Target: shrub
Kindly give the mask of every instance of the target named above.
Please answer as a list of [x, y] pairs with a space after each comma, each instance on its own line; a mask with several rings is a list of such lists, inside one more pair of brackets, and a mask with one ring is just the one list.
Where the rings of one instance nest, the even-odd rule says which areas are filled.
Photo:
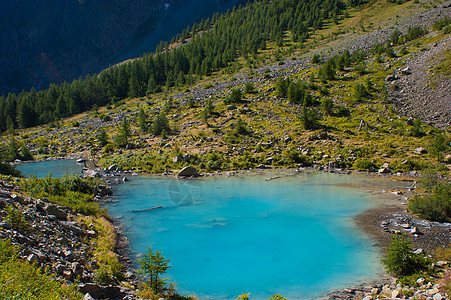
[[368, 95], [367, 89], [366, 89], [365, 85], [357, 83], [354, 87], [354, 95], [356, 100], [359, 101], [363, 101]]
[[349, 109], [347, 107], [340, 105], [338, 108], [337, 115], [341, 117], [349, 117], [351, 113]]
[[427, 183], [423, 183], [423, 185], [432, 187], [432, 191], [426, 193], [422, 195], [416, 195], [409, 200], [408, 208], [414, 213], [418, 214], [423, 218], [435, 221], [443, 222], [447, 222], [451, 220], [451, 182], [431, 182]]
[[25, 220], [24, 214], [18, 209], [10, 205], [5, 208], [6, 214], [6, 219], [5, 217], [6, 222], [10, 225], [16, 230], [24, 234], [25, 234], [30, 231], [31, 227], [30, 229], [29, 223]]
[[325, 98], [322, 102], [322, 107], [326, 115], [332, 115], [333, 111], [333, 100], [329, 98]]
[[70, 300], [83, 299], [83, 295], [75, 291], [74, 287], [69, 287], [59, 282], [51, 275], [44, 273], [37, 267], [19, 259], [17, 253], [18, 249], [8, 240], [0, 240], [0, 299], [26, 299], [30, 300], [47, 299], [51, 300], [66, 299]]
[[20, 171], [16, 169], [16, 167], [11, 165], [0, 162], [0, 174], [6, 175], [10, 175], [16, 177], [21, 177], [22, 175]]
[[239, 103], [242, 102], [242, 93], [240, 89], [232, 89], [231, 93], [224, 101], [225, 104]]
[[354, 169], [361, 171], [367, 171], [373, 169], [377, 169], [377, 165], [375, 163], [370, 160], [366, 159], [357, 159], [354, 163], [353, 165]]
[[88, 215], [94, 215], [105, 211], [96, 203], [92, 201], [94, 189], [96, 185], [100, 184], [100, 181], [91, 178], [85, 179], [75, 175], [67, 175], [60, 178], [53, 178], [50, 174], [44, 178], [37, 178], [36, 176], [24, 179], [20, 183], [20, 187], [32, 196], [38, 198], [47, 197], [51, 202], [70, 207], [76, 212]]
[[302, 113], [300, 117], [301, 118], [301, 122], [303, 127], [308, 130], [313, 129], [319, 126], [319, 118], [316, 109], [312, 108], [307, 108], [304, 104], [302, 108]]
[[312, 63], [316, 64], [320, 63], [321, 58], [319, 54], [314, 54], [311, 61]]
[[382, 260], [382, 262], [387, 270], [392, 274], [396, 276], [409, 276], [416, 273], [426, 270], [428, 265], [428, 260], [420, 254], [415, 254], [411, 247], [411, 241], [402, 235], [395, 235], [392, 240], [388, 248], [387, 252]]
[[254, 85], [251, 83], [249, 82], [245, 84], [245, 87], [244, 92], [247, 93], [254, 93], [255, 91]]

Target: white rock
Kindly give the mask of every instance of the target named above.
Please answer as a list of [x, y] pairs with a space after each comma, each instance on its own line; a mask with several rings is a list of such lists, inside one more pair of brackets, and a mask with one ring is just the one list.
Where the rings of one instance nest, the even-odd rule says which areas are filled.
[[431, 296], [436, 294], [440, 292], [438, 288], [437, 288], [435, 285], [432, 289], [428, 290], [428, 294], [431, 295]]
[[395, 299], [399, 297], [400, 293], [400, 291], [398, 290], [393, 290], [395, 291], [392, 291], [391, 295], [393, 300], [394, 299]]
[[422, 285], [424, 283], [425, 279], [425, 278], [422, 277], [416, 280], [416, 282], [417, 284]]
[[363, 300], [373, 300], [373, 296], [369, 295], [367, 296], [362, 299]]
[[423, 249], [419, 248], [417, 249], [412, 253], [416, 254], [419, 254], [423, 253]]
[[447, 261], [438, 261], [436, 264], [437, 266], [442, 267], [448, 265], [449, 262]]
[[437, 293], [433, 296], [433, 300], [440, 300], [445, 299], [442, 295], [441, 293]]
[[96, 300], [96, 299], [92, 297], [89, 293], [86, 293], [83, 299], [84, 300]]

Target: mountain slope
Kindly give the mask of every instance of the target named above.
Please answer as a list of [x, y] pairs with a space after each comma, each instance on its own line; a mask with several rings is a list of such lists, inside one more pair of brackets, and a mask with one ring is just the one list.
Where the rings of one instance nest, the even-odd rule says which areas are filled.
[[[0, 95], [10, 92], [19, 92], [23, 89], [28, 90], [32, 87], [38, 89], [47, 88], [50, 83], [59, 83], [97, 72], [122, 60], [153, 51], [160, 40], [168, 40], [194, 21], [209, 17], [215, 12], [224, 12], [243, 0], [218, 0], [196, 1], [172, 0], [168, 1], [156, 0], [146, 0], [80, 1], [74, 0], [46, 1], [19, 0], [21, 1], [0, 1]], [[167, 8], [164, 3], [170, 4]]]

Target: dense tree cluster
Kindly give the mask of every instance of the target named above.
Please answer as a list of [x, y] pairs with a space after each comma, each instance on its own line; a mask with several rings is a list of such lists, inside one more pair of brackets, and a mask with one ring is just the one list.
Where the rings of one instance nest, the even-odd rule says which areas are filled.
[[256, 54], [258, 50], [266, 49], [266, 42], [274, 41], [279, 46], [283, 45], [285, 32], [290, 30], [293, 41], [302, 43], [307, 39], [311, 30], [321, 28], [325, 20], [336, 19], [346, 5], [339, 0], [262, 0], [251, 3], [244, 7], [236, 8], [219, 17], [217, 13], [211, 18], [196, 24], [182, 32], [179, 38], [183, 44], [188, 39], [192, 40], [182, 47], [169, 49], [168, 43], [160, 43], [155, 52], [129, 62], [108, 68], [99, 74], [57, 85], [52, 85], [46, 90], [25, 92], [0, 97], [0, 132], [52, 122], [62, 118], [129, 97], [138, 97], [157, 92], [166, 87], [193, 83], [195, 76], [209, 76], [215, 71], [226, 67], [240, 55]]

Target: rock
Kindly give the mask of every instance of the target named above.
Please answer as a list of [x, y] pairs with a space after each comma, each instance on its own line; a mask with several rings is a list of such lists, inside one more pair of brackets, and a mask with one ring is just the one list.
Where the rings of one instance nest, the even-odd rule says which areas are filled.
[[89, 177], [94, 178], [101, 177], [101, 176], [97, 171], [90, 169], [88, 169], [84, 171], [84, 175], [85, 177]]
[[104, 185], [96, 185], [94, 189], [94, 194], [95, 196], [100, 195], [98, 196], [104, 197], [102, 196], [112, 195], [113, 193], [111, 189]]
[[434, 286], [432, 289], [428, 290], [428, 294], [432, 296], [433, 295], [435, 295], [440, 292], [438, 288], [436, 287], [438, 286]]
[[97, 235], [96, 231], [92, 230], [86, 230], [86, 235], [87, 233], [88, 237], [93, 238], [95, 238]]
[[25, 205], [25, 200], [23, 198], [16, 194], [11, 194], [10, 196], [12, 200], [18, 202], [23, 205], [24, 203]]
[[419, 234], [420, 233], [417, 227], [413, 227], [410, 231], [411, 234]]
[[108, 171], [113, 172], [117, 171], [118, 170], [118, 166], [116, 164], [112, 164], [114, 165], [110, 165], [108, 168]]
[[79, 291], [84, 294], [89, 293], [93, 298], [98, 299], [104, 299], [108, 298], [112, 299], [116, 298], [120, 298], [123, 296], [120, 287], [114, 286], [103, 286], [92, 283], [88, 283], [80, 285], [79, 284], [78, 291]]
[[387, 162], [383, 164], [382, 167], [383, 168], [384, 168], [388, 169], [389, 167], [389, 163]]
[[401, 70], [401, 74], [404, 75], [410, 75], [411, 73], [410, 68], [408, 67], [403, 68]]
[[392, 299], [395, 299], [399, 297], [400, 293], [400, 291], [398, 290], [393, 290], [391, 294]]
[[423, 253], [423, 249], [419, 248], [417, 249], [412, 253], [419, 255], [417, 254], [422, 254]]
[[96, 300], [96, 299], [92, 297], [89, 293], [86, 293], [84, 296], [83, 300]]
[[176, 156], [172, 158], [173, 163], [178, 163], [183, 161], [183, 158], [179, 156]]
[[416, 148], [413, 152], [413, 153], [421, 155], [422, 154], [426, 154], [427, 152], [427, 150], [426, 149], [422, 147], [420, 147]]
[[393, 75], [388, 75], [385, 79], [385, 81], [392, 82], [398, 79], [398, 78], [397, 76], [392, 74]]
[[197, 169], [192, 166], [186, 166], [188, 167], [184, 167], [179, 173], [178, 176], [183, 177], [195, 177], [199, 176]]
[[373, 296], [369, 295], [367, 296], [366, 296], [361, 300], [372, 300], [373, 298]]
[[449, 264], [449, 262], [447, 261], [439, 261], [435, 264], [438, 265], [436, 266], [443, 267]]
[[36, 250], [31, 251], [34, 252], [31, 254], [34, 254], [37, 258], [40, 264], [41, 263], [45, 263], [43, 262], [47, 261], [48, 257], [40, 251]]
[[387, 168], [386, 168], [382, 168], [378, 170], [378, 173], [381, 174], [389, 174], [393, 172], [389, 169]]
[[36, 263], [38, 262], [38, 258], [36, 254], [35, 256], [34, 252], [33, 254], [30, 254], [27, 258], [27, 260], [31, 263]]
[[45, 213], [48, 215], [52, 215], [56, 216], [59, 219], [66, 219], [67, 217], [67, 213], [59, 208], [57, 206], [50, 203], [47, 203], [44, 209]]
[[418, 278], [416, 281], [417, 284], [421, 286], [425, 281], [425, 278], [421, 277], [422, 278]]
[[86, 159], [81, 158], [81, 159], [76, 160], [76, 163], [81, 164], [86, 162]]
[[451, 154], [449, 154], [445, 156], [444, 161], [446, 163], [451, 163]]
[[264, 142], [257, 144], [259, 145], [265, 149], [269, 149], [274, 145], [270, 142]]
[[269, 166], [267, 166], [263, 164], [260, 164], [256, 166], [256, 169], [271, 169], [271, 167]]
[[433, 300], [439, 300], [446, 299], [440, 292], [438, 293], [437, 293], [433, 296]]
[[55, 268], [56, 272], [61, 275], [63, 274], [63, 273], [66, 269], [64, 265], [60, 264], [58, 264]]
[[122, 179], [122, 180], [124, 183], [128, 181], [128, 178], [124, 176]]

